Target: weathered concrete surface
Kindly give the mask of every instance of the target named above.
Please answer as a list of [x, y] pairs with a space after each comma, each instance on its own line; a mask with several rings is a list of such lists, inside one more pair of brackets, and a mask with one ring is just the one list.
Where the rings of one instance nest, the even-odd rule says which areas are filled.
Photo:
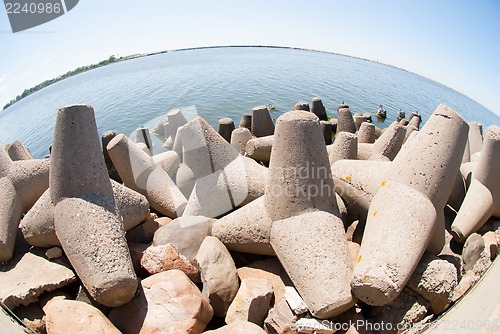
[[245, 151], [245, 155], [255, 160], [261, 161], [268, 164], [270, 160], [274, 139], [274, 135], [269, 135], [271, 136], [266, 136], [252, 139], [248, 140]]
[[308, 103], [307, 102], [299, 101], [293, 106], [292, 110], [300, 110], [309, 112], [310, 111], [310, 107]]
[[483, 141], [482, 126], [480, 123], [474, 122], [469, 122], [469, 130], [468, 135], [469, 149], [470, 156], [474, 155], [474, 154], [482, 151]]
[[365, 122], [363, 122], [360, 126], [357, 135], [358, 143], [374, 143], [376, 139], [375, 134], [375, 125], [371, 123]]
[[234, 121], [230, 118], [223, 118], [218, 121], [218, 132], [226, 141], [230, 143], [231, 139], [231, 135], [234, 130], [235, 130]]
[[[9, 261], [12, 259], [18, 226], [23, 213], [21, 201], [15, 189], [10, 180], [6, 177], [2, 177], [0, 180], [0, 188], [2, 191], [2, 197], [0, 197], [0, 263]], [[1, 147], [0, 150], [4, 150]]]
[[332, 214], [321, 211], [313, 211], [289, 218], [273, 222], [271, 233], [271, 243], [277, 255], [298, 291], [313, 315], [318, 318], [325, 319], [339, 314], [351, 307], [354, 303], [349, 286], [352, 269], [342, 221]]
[[283, 299], [278, 302], [275, 305], [270, 311], [267, 317], [264, 322], [264, 327], [267, 333], [274, 333], [281, 334], [290, 333], [294, 333], [296, 317], [291, 310], [285, 299]]
[[337, 126], [336, 133], [344, 132], [355, 133], [356, 129], [352, 115], [352, 114], [349, 108], [347, 107], [348, 108], [344, 108], [338, 109], [338, 121]]
[[7, 151], [7, 152], [9, 156], [13, 161], [26, 160], [33, 159], [33, 157], [31, 153], [27, 147], [22, 144], [19, 140], [15, 140], [10, 146]]
[[274, 124], [268, 110], [266, 106], [257, 106], [252, 109], [251, 127], [251, 131], [254, 136], [259, 137], [268, 136], [274, 134]]
[[170, 270], [146, 278], [141, 282], [142, 288], [130, 303], [114, 309], [109, 313], [109, 319], [123, 334], [182, 333], [201, 333], [213, 316], [212, 308], [196, 286], [189, 279], [185, 274], [177, 270]]
[[94, 333], [119, 334], [121, 333], [101, 311], [94, 307], [86, 303], [72, 300], [56, 300], [50, 302], [43, 308], [46, 315], [46, 325], [47, 333], [53, 334], [80, 333]]
[[273, 295], [273, 291], [271, 282], [264, 279], [248, 278], [243, 280], [235, 297], [228, 308], [225, 320], [227, 324], [233, 323], [237, 321], [248, 321], [256, 324], [262, 326], [270, 308]]
[[377, 155], [381, 155], [388, 158], [389, 160], [393, 160], [396, 156], [400, 150], [404, 141], [406, 131], [403, 127], [396, 122], [393, 122], [373, 144], [364, 143], [358, 144], [358, 159], [363, 160], [369, 160], [372, 156]]
[[240, 127], [231, 132], [231, 137], [230, 142], [233, 147], [241, 154], [245, 154], [248, 141], [252, 139], [253, 137], [249, 129], [248, 129], [244, 127]]
[[321, 99], [318, 97], [313, 97], [311, 105], [311, 112], [315, 114], [320, 120], [326, 121], [328, 120], [325, 107], [324, 106]]
[[216, 316], [221, 317], [225, 317], [226, 313], [238, 290], [239, 284], [236, 268], [233, 259], [223, 244], [216, 238], [211, 236], [207, 236], [202, 243], [196, 256], [196, 260], [201, 272], [201, 277], [203, 284], [203, 288], [202, 293], [210, 302]]
[[[60, 264], [46, 260], [41, 254], [27, 253], [16, 257], [5, 267], [0, 272], [0, 300], [8, 307], [12, 309], [19, 305], [27, 305], [37, 300], [38, 296], [47, 291], [51, 291], [57, 289], [75, 281], [76, 277], [72, 270]], [[36, 274], [32, 273], [36, 267]]]

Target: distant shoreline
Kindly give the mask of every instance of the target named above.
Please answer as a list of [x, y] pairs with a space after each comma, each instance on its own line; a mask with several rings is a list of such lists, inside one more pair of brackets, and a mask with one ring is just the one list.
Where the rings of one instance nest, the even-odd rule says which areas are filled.
[[454, 91], [479, 104], [479, 103], [466, 95], [443, 84], [418, 74], [396, 66], [360, 57], [338, 53], [330, 51], [326, 51], [311, 49], [297, 47], [265, 45], [220, 45], [216, 46], [204, 46], [167, 50], [146, 53], [134, 54], [117, 58], [113, 55], [109, 57], [109, 58], [98, 63], [79, 67], [55, 78], [47, 80], [31, 88], [27, 89], [22, 93], [5, 105], [2, 110], [4, 110], [18, 102], [24, 98], [42, 89], [67, 78], [98, 68], [115, 63], [133, 59], [147, 57], [162, 54], [184, 51], [188, 51], [208, 49], [231, 48], [257, 48], [280, 49], [315, 52], [340, 56], [366, 61], [386, 66], [412, 74], [431, 81]]

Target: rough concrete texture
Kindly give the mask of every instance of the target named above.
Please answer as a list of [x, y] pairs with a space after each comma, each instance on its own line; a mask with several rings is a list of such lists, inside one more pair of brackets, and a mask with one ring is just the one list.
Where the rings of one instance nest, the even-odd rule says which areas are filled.
[[264, 322], [264, 328], [267, 333], [279, 334], [292, 333], [294, 332], [295, 326], [296, 316], [294, 315], [285, 299], [283, 299], [278, 302], [275, 305], [269, 312], [267, 317]]
[[463, 267], [464, 271], [469, 271], [473, 269], [477, 261], [480, 259], [481, 255], [485, 248], [485, 243], [483, 238], [477, 233], [472, 233], [467, 239], [464, 245], [462, 253], [462, 257]]
[[407, 287], [421, 296], [429, 302], [431, 311], [435, 314], [440, 314], [446, 310], [452, 301], [452, 294], [458, 282], [457, 270], [452, 263], [429, 254], [424, 254], [408, 282]]
[[201, 333], [213, 316], [213, 311], [211, 306], [195, 285], [189, 279], [185, 274], [177, 270], [170, 270], [146, 278], [141, 282], [142, 288], [130, 303], [112, 310], [108, 317], [115, 326], [124, 334], [165, 333], [169, 334], [180, 333]]
[[338, 160], [351, 159], [357, 159], [358, 141], [357, 137], [353, 134], [348, 132], [339, 132], [335, 137], [335, 139], [332, 145], [327, 146], [328, 157], [329, 159], [329, 164], [332, 165]]
[[214, 222], [212, 230], [212, 234], [224, 243], [229, 250], [255, 254], [272, 255], [276, 255], [270, 244], [270, 237], [272, 221], [265, 208], [265, 200], [263, 196]]
[[455, 240], [462, 243], [470, 234], [478, 230], [491, 216], [500, 217], [500, 126], [493, 125], [486, 130], [483, 148], [480, 159], [472, 174], [471, 181], [464, 200], [452, 225], [452, 234]]
[[239, 321], [248, 321], [257, 324], [258, 326], [262, 326], [271, 306], [271, 301], [273, 297], [273, 291], [271, 282], [264, 279], [248, 278], [242, 281], [240, 287], [235, 297], [231, 303], [227, 311], [225, 322], [229, 324]]
[[320, 123], [321, 129], [326, 146], [332, 144], [332, 133], [333, 135], [332, 125], [329, 121], [321, 120]]
[[341, 110], [339, 109], [349, 108], [349, 105], [343, 102], [341, 103], [337, 106], [337, 111]]
[[271, 136], [266, 136], [252, 139], [248, 140], [245, 151], [245, 155], [253, 159], [258, 161], [262, 161], [263, 163], [268, 164], [270, 160], [272, 148], [274, 140], [274, 135], [269, 135]]
[[309, 310], [306, 305], [302, 298], [298, 293], [296, 289], [292, 286], [286, 286], [285, 289], [285, 298], [292, 311], [297, 315], [300, 315], [309, 312]]
[[[49, 303], [43, 308], [46, 315], [46, 327], [47, 333], [54, 334], [77, 333], [100, 333], [119, 334], [121, 333], [101, 311], [94, 307], [84, 302], [69, 300], [57, 300]], [[72, 316], [62, 316], [63, 314]]]
[[358, 146], [358, 159], [363, 160], [369, 160], [371, 156], [377, 154], [382, 155], [392, 160], [393, 160], [400, 150], [404, 141], [406, 131], [403, 127], [396, 122], [393, 122], [373, 144], [363, 143]]
[[7, 151], [8, 154], [12, 161], [26, 160], [33, 159], [33, 157], [31, 153], [27, 147], [22, 144], [19, 140], [15, 140], [10, 146]]
[[482, 235], [482, 237], [485, 243], [485, 247], [489, 249], [490, 254], [490, 258], [493, 262], [493, 260], [497, 255], [499, 250], [499, 246], [497, 237], [495, 232], [494, 231], [490, 231]]
[[307, 102], [299, 101], [293, 106], [292, 110], [300, 110], [309, 112], [310, 111], [310, 107], [308, 103]]
[[252, 114], [243, 114], [240, 121], [239, 126], [241, 128], [246, 128], [250, 130], [252, 129]]
[[216, 220], [201, 216], [184, 216], [174, 220], [170, 223], [161, 227], [154, 233], [153, 244], [155, 246], [171, 244], [184, 256], [191, 262], [193, 262], [205, 237], [210, 236], [212, 232], [212, 226]]
[[174, 151], [168, 151], [152, 156], [152, 161], [155, 167], [160, 167], [166, 171], [171, 178], [173, 178], [179, 167], [181, 160], [179, 155]]
[[[12, 258], [16, 239], [17, 229], [23, 213], [21, 201], [15, 189], [10, 180], [6, 177], [2, 177], [0, 180], [0, 188], [2, 192], [2, 196], [0, 198], [0, 263], [10, 261]], [[4, 150], [1, 147], [0, 150]]]
[[248, 278], [252, 278], [265, 279], [271, 282], [274, 294], [274, 306], [285, 297], [285, 285], [292, 285], [291, 281], [286, 272], [277, 258], [272, 258], [270, 259], [262, 260], [254, 262], [246, 266], [237, 269], [237, 274], [241, 281]]
[[325, 107], [324, 106], [321, 99], [318, 97], [313, 97], [311, 105], [311, 112], [313, 113], [321, 120], [327, 121], [328, 119]]
[[214, 330], [207, 331], [203, 333], [210, 334], [264, 334], [266, 333], [262, 328], [251, 322], [245, 321], [236, 321], [229, 324]]
[[168, 123], [166, 128], [168, 133], [170, 134], [169, 138], [165, 141], [164, 146], [168, 149], [172, 149], [174, 143], [176, 138], [178, 128], [186, 124], [187, 120], [183, 113], [181, 108], [175, 108], [170, 110], [167, 114]]
[[110, 178], [120, 183], [122, 183], [122, 181], [119, 175], [107, 150], [107, 146], [112, 139], [117, 135], [115, 131], [111, 130], [108, 130], [103, 133], [101, 137], [102, 150], [107, 170]]
[[405, 142], [411, 137], [413, 132], [418, 132], [418, 130], [415, 126], [409, 125], [404, 127], [406, 131], [405, 138], [404, 137], [404, 142]]
[[[380, 328], [382, 330], [376, 332], [385, 334], [394, 333], [401, 333], [405, 330], [411, 328], [411, 326], [423, 320], [427, 313], [429, 303], [424, 299], [410, 290], [408, 289], [404, 289], [400, 296], [392, 302], [384, 306], [372, 308], [370, 315], [374, 324], [379, 324]], [[382, 326], [380, 324], [386, 324]]]
[[482, 151], [483, 141], [483, 135], [482, 126], [480, 123], [474, 122], [469, 122], [469, 128], [468, 137], [469, 147], [470, 151], [469, 152], [471, 156], [476, 153]]
[[153, 163], [152, 158], [141, 150], [138, 145], [130, 141], [125, 135], [119, 134], [108, 144], [107, 149], [125, 186], [145, 196], [148, 200], [151, 208], [167, 216], [174, 218], [183, 213], [187, 200], [174, 183], [166, 171], [162, 168], [156, 167]]
[[375, 125], [371, 123], [365, 122], [363, 122], [360, 126], [358, 131], [357, 133], [357, 137], [358, 143], [374, 143], [376, 138], [375, 135]]
[[137, 279], [135, 275], [126, 242], [122, 218], [118, 215], [111, 185], [101, 150], [93, 108], [84, 104], [60, 108], [58, 113], [54, 133], [50, 172], [50, 188], [51, 198], [55, 205], [54, 216], [54, 223], [57, 237], [60, 241], [66, 255], [86, 288], [95, 300], [104, 305], [113, 307], [124, 304], [132, 298], [137, 287]]
[[278, 118], [265, 192], [266, 209], [272, 220], [284, 219], [307, 211], [320, 210], [338, 214], [338, 210], [327, 152], [321, 132], [318, 118], [314, 114], [302, 111], [292, 111], [284, 114]]
[[363, 115], [357, 114], [356, 116], [355, 114], [353, 118], [355, 126], [357, 131], [361, 128], [362, 124], [368, 122], [368, 118], [367, 117]]
[[315, 211], [306, 213], [293, 217], [273, 222], [271, 233], [271, 243], [280, 261], [311, 312], [317, 318], [325, 319], [341, 313], [351, 307], [354, 303], [349, 286], [352, 269], [342, 221], [337, 217], [329, 213], [321, 211]]
[[150, 132], [156, 136], [161, 142], [165, 142], [165, 141], [170, 134], [166, 128], [167, 126], [168, 128], [168, 117], [165, 117], [159, 121], [158, 122], [155, 126], [150, 129]]
[[9, 171], [7, 176], [11, 181], [21, 201], [23, 208], [23, 212], [27, 212], [49, 186], [49, 173], [50, 161], [47, 159], [31, 159], [27, 160], [21, 160], [13, 163]]
[[251, 133], [250, 130], [244, 127], [240, 127], [231, 132], [231, 137], [230, 142], [233, 147], [241, 154], [245, 154], [248, 141], [252, 139], [253, 138]]
[[[37, 247], [43, 247], [60, 246], [61, 244], [55, 233], [54, 216], [54, 205], [50, 197], [50, 189], [45, 192], [23, 218], [20, 225], [21, 230], [26, 241], [31, 245]], [[147, 219], [149, 216], [149, 204], [144, 196], [112, 180], [111, 181], [112, 188], [117, 210], [122, 218], [124, 229], [128, 231]]]
[[[43, 252], [32, 252], [24, 254], [18, 255], [7, 265], [1, 268], [0, 273], [0, 300], [8, 307], [12, 309], [19, 305], [28, 305], [36, 300], [43, 293], [47, 291], [51, 291], [67, 285], [75, 281], [76, 278], [72, 270], [58, 263], [49, 261], [42, 256]], [[36, 275], [32, 273], [36, 267]]]
[[165, 244], [167, 245], [151, 246], [144, 251], [140, 262], [142, 267], [150, 274], [156, 274], [160, 272], [176, 269], [181, 271], [189, 277], [194, 282], [200, 282], [200, 277], [199, 270], [190, 263], [188, 259], [178, 252], [178, 250], [171, 244]]
[[224, 245], [215, 237], [207, 236], [202, 243], [196, 256], [196, 260], [201, 272], [201, 277], [203, 284], [203, 288], [202, 293], [209, 301], [214, 311], [214, 314], [219, 317], [225, 317], [226, 313], [238, 290], [239, 284], [236, 268], [233, 259]]
[[[352, 285], [354, 294], [360, 299], [371, 305], [383, 305], [395, 299], [410, 277], [426, 248], [436, 254], [440, 252], [445, 243], [443, 210], [450, 195], [460, 165], [467, 136], [467, 125], [460, 115], [445, 105], [439, 105], [415, 139], [397, 155], [393, 163], [390, 179], [373, 197], [369, 210], [358, 263], [354, 269]], [[381, 245], [380, 240], [386, 240]]]
[[356, 129], [352, 115], [352, 114], [349, 108], [342, 108], [338, 110], [338, 121], [337, 126], [336, 133], [344, 132], [355, 133]]
[[228, 142], [232, 141], [231, 140], [231, 135], [234, 130], [235, 130], [234, 121], [230, 118], [223, 118], [218, 121], [218, 133]]
[[262, 137], [266, 136], [273, 135], [274, 131], [274, 124], [272, 119], [266, 106], [257, 106], [252, 109], [251, 126], [251, 130], [252, 134], [256, 137]]

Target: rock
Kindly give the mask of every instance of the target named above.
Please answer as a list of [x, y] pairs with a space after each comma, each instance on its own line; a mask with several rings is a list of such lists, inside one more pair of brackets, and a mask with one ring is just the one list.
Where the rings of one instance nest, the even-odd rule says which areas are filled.
[[355, 264], [356, 265], [360, 249], [360, 244], [357, 243], [352, 241], [348, 241], [348, 248], [352, 266], [354, 268]]
[[234, 262], [225, 246], [215, 237], [207, 236], [203, 241], [196, 256], [196, 261], [200, 269], [201, 275], [201, 279], [203, 283], [203, 295], [209, 300], [214, 312], [217, 317], [225, 317], [226, 313], [238, 290], [239, 286], [238, 278]]
[[273, 222], [271, 233], [271, 244], [286, 271], [311, 312], [316, 318], [325, 319], [340, 314], [351, 307], [354, 302], [352, 298], [349, 285], [352, 271], [343, 224], [340, 218], [326, 212], [318, 211], [313, 211], [289, 218]]
[[39, 299], [38, 303], [42, 309], [46, 306], [45, 305], [52, 301], [59, 300], [67, 299], [69, 300], [73, 298], [70, 294], [66, 292], [62, 289], [59, 289], [47, 292], [46, 292], [39, 296]]
[[190, 263], [188, 259], [178, 252], [176, 248], [171, 244], [165, 244], [167, 245], [152, 246], [148, 247], [144, 252], [140, 262], [142, 267], [150, 274], [156, 274], [165, 271], [176, 269], [181, 271], [187, 275], [193, 282], [200, 282], [199, 270]]
[[353, 133], [353, 135], [356, 131], [356, 128], [354, 122], [351, 111], [347, 108], [342, 108], [338, 110], [338, 120], [336, 133], [345, 132]]
[[[75, 300], [81, 302], [85, 303], [92, 306], [96, 308], [100, 311], [105, 315], [108, 315], [111, 309], [110, 307], [101, 304], [95, 300], [84, 286], [80, 284], [78, 288], [77, 294]], [[60, 298], [58, 299], [62, 299], [64, 298]]]
[[292, 310], [296, 315], [301, 315], [308, 312], [309, 310], [301, 297], [293, 286], [286, 286], [285, 289], [285, 296], [284, 296], [288, 304]]
[[291, 333], [295, 332], [296, 324], [295, 326], [296, 317], [291, 310], [288, 304], [285, 299], [281, 299], [280, 301], [276, 303], [273, 309], [271, 309], [267, 317], [264, 322], [264, 327], [267, 333], [280, 334]]
[[[354, 269], [351, 285], [354, 295], [367, 304], [375, 306], [385, 305], [396, 298], [406, 284], [425, 251], [437, 254], [443, 249], [445, 243], [444, 208], [449, 197], [459, 169], [465, 145], [467, 125], [461, 116], [449, 107], [441, 104], [436, 109], [418, 135], [397, 156], [391, 164], [391, 176], [375, 194], [370, 204], [358, 262]], [[419, 203], [418, 207], [412, 203]]]
[[176, 270], [171, 270], [148, 277], [141, 282], [142, 288], [130, 303], [114, 309], [109, 313], [109, 319], [123, 334], [176, 333], [201, 333], [214, 314], [212, 308], [197, 288], [183, 272]]
[[93, 108], [87, 105], [75, 105], [61, 108], [58, 113], [55, 126], [50, 171], [50, 195], [55, 206], [54, 213], [54, 223], [57, 236], [67, 257], [84, 285], [95, 300], [104, 305], [113, 307], [126, 303], [134, 296], [137, 286], [137, 280], [127, 246], [122, 218], [117, 210], [112, 187], [101, 150]]
[[153, 165], [157, 168], [161, 168], [166, 171], [169, 176], [173, 179], [175, 176], [180, 165], [181, 159], [178, 153], [174, 151], [169, 151], [158, 154], [151, 157]]
[[83, 302], [68, 300], [57, 300], [51, 302], [44, 307], [44, 311], [46, 315], [46, 323], [47, 333], [52, 334], [81, 333], [99, 333], [120, 334], [120, 332], [99, 310], [92, 306]]
[[130, 253], [132, 261], [136, 274], [142, 277], [146, 277], [151, 275], [150, 274], [146, 269], [142, 267], [141, 262], [143, 255], [145, 251], [151, 244], [136, 243], [132, 242], [128, 242], [128, 246]]
[[248, 140], [245, 150], [245, 155], [257, 161], [261, 161], [266, 164], [269, 164], [270, 159], [271, 155], [272, 147], [274, 140], [274, 134], [269, 136], [265, 136]]
[[455, 288], [451, 297], [451, 302], [455, 302], [461, 298], [479, 279], [480, 278], [471, 271], [466, 273], [462, 277], [459, 283]]
[[335, 137], [335, 142], [331, 145], [327, 146], [327, 149], [329, 160], [330, 165], [333, 165], [336, 161], [346, 159], [357, 159], [357, 151], [358, 143], [357, 138], [354, 134], [347, 132], [339, 132]]
[[252, 139], [252, 135], [249, 129], [248, 129], [244, 127], [236, 128], [231, 134], [230, 144], [241, 154], [245, 154], [246, 148], [248, 141]]
[[404, 329], [409, 329], [412, 325], [417, 323], [422, 320], [426, 316], [429, 303], [424, 299], [410, 290], [405, 288], [400, 295], [393, 301], [382, 307], [373, 307], [371, 311], [371, 315], [373, 319], [372, 325], [374, 329], [377, 324], [380, 329], [377, 333], [402, 333]]
[[477, 233], [472, 233], [467, 239], [465, 243], [463, 248], [462, 255], [463, 268], [466, 272], [473, 269], [476, 263], [479, 259], [481, 255], [485, 248], [485, 243], [483, 238]]
[[163, 146], [169, 150], [172, 149], [174, 142], [175, 142], [178, 128], [179, 128], [186, 124], [187, 120], [183, 113], [181, 108], [175, 108], [168, 111], [167, 116], [168, 122], [166, 127], [166, 131], [169, 135], [169, 138], [165, 142]]
[[285, 284], [290, 285], [292, 284], [284, 269], [276, 258], [272, 258], [270, 259], [257, 261], [252, 263], [247, 266], [243, 267], [237, 269], [237, 273], [241, 281], [248, 278], [266, 279], [271, 282], [274, 294], [274, 307], [285, 295]]
[[321, 322], [314, 318], [305, 317], [297, 320], [295, 325], [295, 329], [300, 333], [323, 334], [332, 334], [337, 331], [331, 326], [332, 324], [328, 322], [322, 321]]
[[231, 135], [235, 128], [233, 120], [230, 118], [223, 118], [218, 121], [218, 132], [229, 144], [231, 141]]
[[52, 247], [45, 252], [45, 256], [50, 260], [60, 258], [63, 254], [63, 252], [62, 248], [58, 247]]
[[491, 262], [495, 258], [498, 253], [498, 241], [496, 235], [494, 231], [490, 231], [486, 233], [482, 236], [482, 237], [485, 243], [485, 247], [489, 249]]
[[268, 313], [273, 295], [273, 291], [271, 282], [264, 279], [248, 278], [242, 281], [239, 289], [235, 297], [229, 307], [225, 319], [226, 323], [229, 324], [238, 321], [248, 321], [256, 324], [261, 327]]
[[274, 124], [268, 110], [266, 106], [257, 106], [252, 109], [251, 130], [252, 134], [256, 137], [262, 137], [266, 136], [273, 135], [274, 131]]
[[367, 326], [367, 322], [363, 315], [362, 310], [357, 307], [353, 307], [348, 310], [335, 318], [331, 319], [334, 328], [339, 329], [336, 333], [339, 334], [363, 334], [368, 333]]
[[[353, 119], [355, 124], [356, 130], [359, 131], [363, 123], [365, 123], [369, 120], [368, 119], [366, 116], [362, 115], [354, 115]], [[374, 128], [373, 129], [374, 131]]]
[[[17, 231], [18, 226], [22, 216], [22, 205], [19, 197], [15, 189], [10, 180], [6, 177], [0, 177], [0, 189], [2, 193], [2, 197], [0, 197], [0, 263], [10, 261], [13, 255]], [[0, 146], [0, 151], [4, 150]]]
[[447, 309], [451, 302], [453, 292], [457, 284], [457, 271], [454, 265], [445, 260], [442, 260], [430, 254], [424, 254], [424, 255], [407, 283], [407, 287], [421, 296], [429, 302], [431, 311], [436, 314], [440, 314]]
[[203, 333], [209, 334], [207, 333], [214, 334], [264, 334], [266, 333], [262, 328], [251, 322], [245, 321], [236, 321], [215, 330], [207, 331]]
[[479, 162], [473, 172], [470, 184], [462, 204], [452, 225], [452, 234], [455, 240], [462, 243], [467, 237], [484, 225], [490, 216], [500, 217], [500, 126], [493, 125], [486, 130], [484, 144]]
[[[8, 307], [12, 309], [19, 305], [27, 305], [35, 301], [44, 291], [51, 291], [67, 285], [75, 281], [76, 277], [72, 271], [66, 267], [60, 264], [46, 260], [43, 256], [31, 252], [22, 255], [18, 255], [7, 265], [0, 270], [0, 300]], [[36, 268], [36, 275], [33, 275], [34, 268]]]
[[45, 315], [42, 309], [39, 304], [35, 302], [30, 304], [27, 306], [23, 306], [17, 307], [14, 311], [15, 315], [30, 329], [36, 333], [45, 333], [45, 321], [44, 317]]
[[321, 99], [318, 97], [313, 97], [311, 105], [311, 112], [315, 114], [320, 120], [327, 121], [328, 119], [326, 112], [326, 110], [323, 104]]
[[270, 240], [271, 226], [272, 222], [265, 208], [265, 200], [263, 196], [217, 220], [213, 225], [212, 234], [224, 243], [229, 250], [255, 254], [272, 255], [276, 255], [270, 244]]
[[204, 239], [211, 234], [212, 226], [215, 221], [214, 219], [200, 216], [184, 216], [175, 219], [169, 224], [162, 226], [155, 232], [153, 240], [153, 246], [172, 244], [188, 261], [193, 262]]

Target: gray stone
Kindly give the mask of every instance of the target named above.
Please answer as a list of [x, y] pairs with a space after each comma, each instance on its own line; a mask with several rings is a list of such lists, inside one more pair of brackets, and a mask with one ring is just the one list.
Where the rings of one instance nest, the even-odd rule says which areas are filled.
[[321, 210], [338, 214], [338, 210], [328, 157], [325, 144], [322, 137], [318, 118], [314, 114], [302, 111], [292, 111], [282, 115], [278, 118], [265, 192], [265, 204], [267, 212], [273, 221], [291, 217], [306, 211]]
[[[66, 267], [60, 264], [46, 260], [43, 255], [30, 252], [22, 255], [18, 255], [6, 266], [1, 269], [0, 274], [0, 300], [8, 307], [12, 309], [19, 305], [27, 305], [36, 301], [41, 294], [46, 291], [51, 291], [67, 285], [75, 281], [76, 277], [72, 271]], [[36, 267], [36, 274], [32, 273]]]
[[366, 116], [362, 115], [354, 115], [354, 117], [353, 118], [356, 129], [356, 130], [360, 130], [362, 124], [368, 122], [368, 118]]
[[26, 160], [33, 159], [33, 157], [31, 153], [27, 147], [22, 144], [19, 140], [15, 140], [10, 146], [7, 151], [7, 152], [9, 156], [13, 161]]
[[183, 272], [176, 270], [169, 270], [149, 277], [141, 281], [142, 288], [130, 303], [114, 309], [109, 313], [109, 320], [124, 334], [149, 333], [201, 333], [213, 316], [213, 309], [197, 288]]
[[196, 256], [196, 260], [201, 272], [201, 277], [203, 284], [203, 288], [202, 293], [210, 302], [216, 316], [221, 317], [225, 317], [230, 304], [235, 297], [239, 287], [238, 278], [234, 262], [225, 246], [215, 237], [207, 236], [202, 243]]
[[[2, 192], [2, 196], [0, 198], [0, 263], [9, 261], [12, 259], [18, 226], [23, 212], [20, 198], [10, 180], [6, 177], [0, 177], [0, 188]], [[0, 151], [4, 150], [0, 147]]]
[[137, 281], [125, 238], [125, 233], [122, 219], [117, 211], [112, 188], [101, 150], [93, 108], [84, 104], [60, 108], [55, 125], [50, 171], [50, 190], [51, 198], [55, 205], [54, 214], [54, 223], [57, 236], [68, 259], [92, 297], [101, 304], [112, 307], [127, 303], [134, 296], [137, 286]]
[[216, 220], [210, 218], [199, 216], [184, 216], [174, 220], [170, 223], [161, 227], [154, 233], [153, 244], [155, 246], [171, 244], [184, 256], [191, 262], [193, 262], [205, 237], [210, 236], [212, 232], [212, 226]]
[[254, 136], [259, 137], [273, 135], [274, 131], [274, 124], [268, 110], [266, 106], [257, 106], [252, 109], [251, 127], [251, 131]]
[[226, 141], [230, 143], [231, 141], [231, 135], [235, 128], [233, 120], [230, 118], [223, 118], [218, 121], [218, 132]]
[[181, 161], [180, 157], [178, 153], [174, 151], [168, 151], [152, 156], [152, 162], [155, 167], [160, 167], [167, 172], [168, 175], [173, 179], [179, 167]]
[[354, 303], [349, 286], [352, 269], [342, 221], [337, 217], [326, 212], [318, 211], [313, 211], [286, 219], [273, 222], [271, 233], [271, 244], [289, 276], [311, 312], [316, 317], [325, 319], [339, 314], [350, 308]]
[[135, 142], [139, 144], [142, 143], [146, 146], [151, 156], [152, 154], [152, 143], [150, 134], [149, 129], [145, 128], [140, 128], [135, 131]]
[[175, 108], [170, 110], [167, 114], [168, 122], [166, 127], [169, 134], [170, 135], [167, 141], [165, 142], [164, 147], [166, 146], [167, 149], [172, 149], [173, 144], [176, 138], [178, 128], [186, 124], [187, 120], [183, 113], [181, 108]]
[[[131, 229], [126, 233], [126, 238], [128, 242], [145, 243], [152, 243], [154, 237], [154, 233], [161, 227], [160, 223], [156, 220], [150, 217], [142, 223]], [[171, 218], [167, 217], [162, 217], [167, 219], [171, 220]]]
[[[42, 309], [39, 304], [35, 302], [30, 304], [27, 306], [21, 306], [17, 307], [14, 311], [15, 315], [30, 329], [36, 333], [46, 333], [44, 313]], [[1, 327], [0, 325], [0, 329], [5, 330]]]
[[497, 237], [495, 232], [494, 231], [490, 231], [486, 233], [482, 236], [482, 237], [485, 243], [485, 247], [489, 249], [491, 262], [492, 261], [493, 261], [497, 254], [498, 254], [499, 248]]
[[53, 334], [80, 333], [99, 333], [120, 334], [120, 331], [108, 320], [104, 314], [96, 308], [88, 304], [82, 302], [69, 300], [57, 300], [49, 303], [43, 308], [46, 315], [46, 325], [47, 333]]
[[424, 255], [407, 283], [407, 287], [421, 296], [429, 302], [431, 311], [436, 314], [440, 314], [446, 310], [452, 301], [452, 295], [454, 290], [457, 285], [457, 270], [453, 264], [445, 260], [442, 260], [430, 254], [424, 254]]
[[266, 136], [258, 138], [251, 139], [247, 142], [245, 150], [245, 155], [255, 160], [260, 161], [266, 164], [269, 164], [273, 144], [274, 140], [274, 135], [269, 135], [271, 136]]
[[262, 326], [268, 313], [273, 295], [273, 291], [271, 282], [264, 279], [249, 278], [242, 280], [240, 287], [234, 299], [227, 310], [227, 314], [224, 321], [228, 324], [238, 321], [248, 321], [256, 324]]
[[255, 254], [272, 255], [276, 255], [270, 244], [270, 237], [272, 221], [265, 208], [265, 202], [264, 195], [252, 202], [221, 218], [214, 223], [212, 230], [212, 234], [224, 243], [229, 250]]
[[321, 120], [327, 121], [328, 119], [326, 112], [326, 110], [322, 102], [322, 100], [318, 97], [313, 97], [311, 105], [311, 112], [313, 113]]

